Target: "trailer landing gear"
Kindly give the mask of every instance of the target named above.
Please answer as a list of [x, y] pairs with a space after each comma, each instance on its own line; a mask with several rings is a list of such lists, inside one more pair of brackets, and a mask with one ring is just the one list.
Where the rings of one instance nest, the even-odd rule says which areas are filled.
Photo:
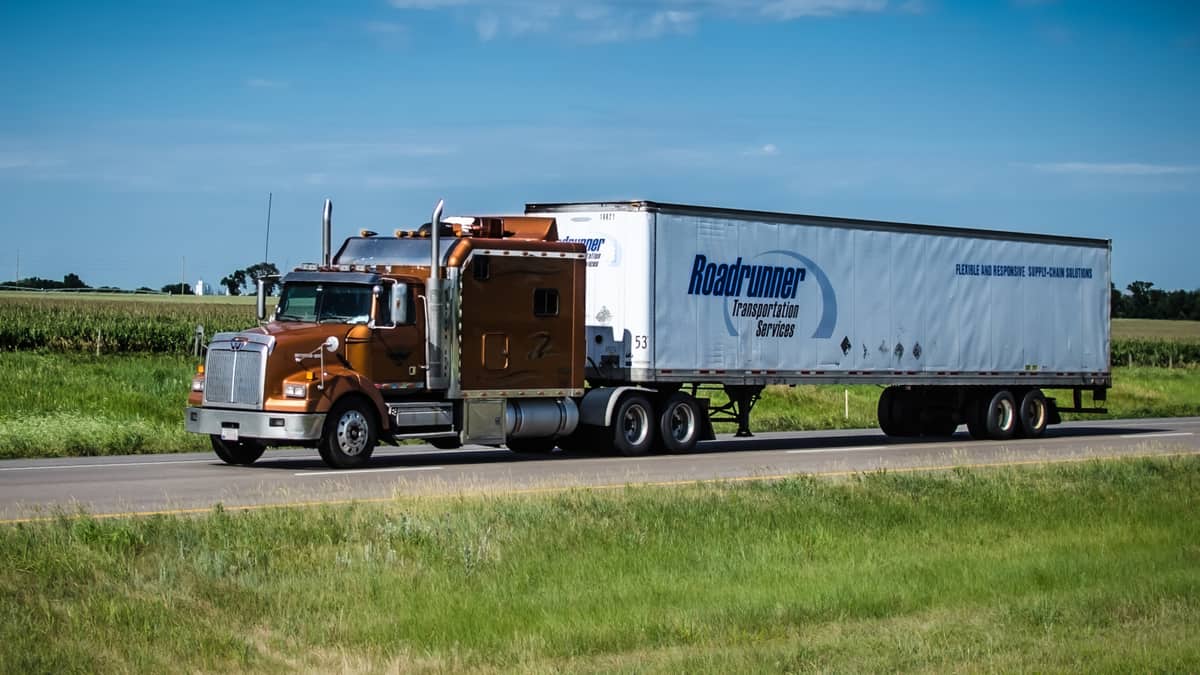
[[734, 437], [753, 437], [749, 425], [749, 419], [751, 411], [759, 399], [764, 386], [759, 385], [724, 385], [724, 391], [729, 399], [727, 403], [710, 411], [710, 419], [715, 422], [736, 422], [738, 427]]

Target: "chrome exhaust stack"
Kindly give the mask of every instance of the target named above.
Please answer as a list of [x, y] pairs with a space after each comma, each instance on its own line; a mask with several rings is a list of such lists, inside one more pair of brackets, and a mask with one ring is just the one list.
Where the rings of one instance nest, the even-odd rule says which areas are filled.
[[426, 295], [427, 299], [427, 390], [432, 391], [447, 388], [448, 383], [443, 371], [442, 326], [443, 321], [440, 244], [441, 219], [445, 200], [439, 200], [432, 215], [430, 226], [431, 254], [430, 276], [427, 281]]
[[331, 246], [332, 208], [332, 200], [325, 200], [322, 225], [322, 266], [329, 266], [331, 263]]

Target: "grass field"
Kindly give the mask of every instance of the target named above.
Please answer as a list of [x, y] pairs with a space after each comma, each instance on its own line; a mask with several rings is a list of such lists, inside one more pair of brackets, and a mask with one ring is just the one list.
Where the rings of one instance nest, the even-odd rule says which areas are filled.
[[[155, 453], [208, 450], [207, 439], [183, 431], [182, 416], [196, 360], [190, 357], [148, 354], [95, 357], [79, 354], [0, 352], [0, 393], [4, 414], [0, 416], [0, 458]], [[752, 430], [769, 431], [875, 427], [879, 387], [867, 385], [844, 387], [811, 386], [769, 387], [752, 415]], [[1200, 415], [1200, 368], [1117, 368], [1108, 404], [1111, 418]], [[845, 419], [843, 391], [850, 391], [850, 417]], [[716, 431], [723, 433], [735, 431], [734, 424], [720, 424]], [[1093, 414], [1077, 419], [1098, 419]]]
[[1111, 331], [1113, 339], [1167, 339], [1200, 340], [1200, 321], [1169, 321], [1142, 319], [1113, 319], [1111, 323]]
[[[195, 361], [188, 355], [196, 322], [205, 324], [207, 334], [250, 326], [253, 298], [5, 293], [0, 293], [0, 371], [7, 375], [0, 382], [0, 458], [14, 457], [176, 452], [208, 449], [206, 440], [183, 432], [181, 418]], [[847, 387], [827, 386], [769, 387], [752, 415], [752, 429], [760, 431], [874, 427], [879, 386], [861, 385]], [[1200, 368], [1117, 367], [1108, 405], [1111, 417], [1200, 415]], [[1126, 334], [1125, 342], [1114, 342], [1114, 363], [1120, 366], [1130, 362], [1180, 365], [1200, 363], [1200, 341], [1192, 339], [1198, 322], [1114, 321], [1114, 331]], [[849, 391], [849, 417], [845, 415], [843, 395]], [[733, 432], [734, 425], [721, 424], [718, 432]], [[713, 395], [714, 405], [724, 401], [722, 394]], [[95, 356], [97, 338], [102, 356]]]
[[0, 670], [15, 673], [236, 671], [473, 672], [798, 672], [961, 671], [1194, 672], [1200, 669], [1200, 518], [1200, 458], [1190, 457], [928, 474], [870, 474], [837, 483], [803, 477], [784, 481], [415, 501], [349, 506], [102, 521], [84, 517], [0, 528]]
[[[795, 387], [773, 386], [766, 389], [752, 416], [752, 429], [760, 431], [803, 430], [876, 427], [877, 423], [876, 413], [881, 387], [873, 385], [835, 386], [804, 385]], [[1113, 370], [1114, 387], [1108, 392], [1107, 415], [1065, 415], [1066, 420], [1110, 419], [1185, 416], [1200, 416], [1200, 368], [1130, 368], [1118, 367]], [[730, 424], [718, 424], [717, 432], [733, 432], [737, 426]], [[849, 393], [849, 418], [845, 416], [845, 392]], [[1070, 392], [1059, 392], [1066, 402], [1070, 403]], [[712, 398], [715, 404], [723, 403], [725, 399], [719, 395]], [[1048, 395], [1053, 396], [1057, 393], [1048, 389]]]
[[0, 415], [0, 458], [39, 456], [69, 456], [192, 451], [208, 449], [208, 440], [183, 431], [183, 412], [196, 358], [156, 354], [95, 357], [79, 354], [0, 352], [0, 399], [5, 414]]

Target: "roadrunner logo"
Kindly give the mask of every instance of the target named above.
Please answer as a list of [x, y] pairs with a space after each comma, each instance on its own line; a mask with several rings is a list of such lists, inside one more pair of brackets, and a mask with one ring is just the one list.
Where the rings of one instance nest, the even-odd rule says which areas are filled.
[[609, 257], [615, 261], [615, 242], [609, 243], [605, 237], [561, 237], [559, 241], [570, 243], [579, 243], [584, 245], [586, 250], [586, 259], [588, 267], [598, 267], [605, 249], [614, 249], [609, 251]]
[[725, 326], [731, 336], [737, 336], [739, 332], [734, 320], [740, 318], [755, 319], [755, 337], [786, 338], [795, 336], [796, 324], [792, 321], [800, 316], [800, 304], [795, 300], [800, 289], [811, 278], [817, 282], [821, 293], [822, 309], [821, 319], [812, 338], [830, 338], [837, 320], [836, 295], [828, 278], [818, 265], [806, 257], [791, 251], [771, 250], [758, 254], [751, 261], [781, 256], [787, 260], [784, 265], [747, 262], [741, 257], [732, 262], [711, 261], [703, 254], [695, 254], [689, 278], [688, 295], [725, 298]]

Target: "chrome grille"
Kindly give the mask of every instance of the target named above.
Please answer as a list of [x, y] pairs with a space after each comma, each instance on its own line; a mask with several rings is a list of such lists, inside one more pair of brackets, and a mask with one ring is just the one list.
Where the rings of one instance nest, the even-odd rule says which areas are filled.
[[248, 344], [238, 350], [209, 348], [205, 376], [205, 402], [213, 404], [257, 407], [261, 406], [263, 386], [263, 363], [264, 353], [256, 345]]

